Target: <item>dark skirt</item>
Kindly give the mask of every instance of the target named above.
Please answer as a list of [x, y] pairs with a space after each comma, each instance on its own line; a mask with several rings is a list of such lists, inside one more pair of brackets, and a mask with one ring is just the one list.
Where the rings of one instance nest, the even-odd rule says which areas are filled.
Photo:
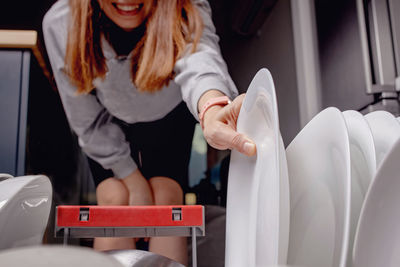
[[[132, 157], [137, 164], [139, 169], [146, 179], [149, 179], [156, 176], [161, 176], [168, 177], [178, 182], [185, 193], [188, 188], [188, 171], [192, 142], [196, 121], [184, 102], [182, 102], [163, 118], [155, 121], [130, 124], [117, 120], [115, 121], [121, 128], [125, 134], [126, 140], [130, 143], [131, 153]], [[96, 187], [104, 180], [113, 176], [112, 171], [103, 168], [100, 164], [89, 158], [89, 163]]]

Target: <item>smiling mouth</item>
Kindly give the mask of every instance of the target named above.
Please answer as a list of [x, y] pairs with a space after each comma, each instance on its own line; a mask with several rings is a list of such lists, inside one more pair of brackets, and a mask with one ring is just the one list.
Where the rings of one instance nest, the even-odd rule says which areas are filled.
[[135, 15], [139, 13], [143, 7], [143, 3], [137, 4], [121, 4], [117, 2], [112, 3], [112, 4], [115, 8], [119, 14], [124, 15]]

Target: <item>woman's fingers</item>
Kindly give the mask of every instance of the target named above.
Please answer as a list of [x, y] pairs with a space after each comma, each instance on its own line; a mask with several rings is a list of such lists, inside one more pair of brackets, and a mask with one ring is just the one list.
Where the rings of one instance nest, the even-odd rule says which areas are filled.
[[224, 121], [228, 123], [230, 125], [234, 126], [234, 129], [236, 129], [236, 125], [237, 119], [239, 115], [243, 100], [244, 100], [245, 94], [242, 94], [237, 97], [229, 104], [224, 107], [218, 115], [217, 120]]
[[212, 110], [207, 111], [208, 113], [207, 120], [204, 124], [204, 135], [208, 143], [213, 147], [219, 149], [235, 149], [241, 153], [250, 156], [256, 155], [256, 146], [253, 141], [244, 135], [237, 132], [236, 129], [236, 124], [245, 95], [243, 94], [237, 97], [229, 104], [221, 108], [215, 108]]
[[241, 153], [246, 154], [244, 155], [252, 156], [256, 154], [256, 145], [249, 138], [244, 135], [239, 133], [232, 129], [229, 125], [219, 122], [219, 126], [215, 127], [212, 132], [205, 132], [205, 136], [209, 144], [214, 147], [218, 149], [235, 149]]
[[249, 138], [244, 135], [237, 132], [230, 127], [224, 127], [224, 130], [221, 132], [220, 137], [223, 140], [227, 141], [227, 147], [231, 149], [235, 149], [241, 153], [242, 153], [248, 156], [252, 156], [256, 154], [256, 145]]

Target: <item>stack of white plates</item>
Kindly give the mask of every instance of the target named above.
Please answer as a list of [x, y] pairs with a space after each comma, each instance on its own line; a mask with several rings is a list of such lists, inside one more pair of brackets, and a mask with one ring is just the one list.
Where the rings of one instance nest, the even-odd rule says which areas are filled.
[[[378, 176], [385, 176], [386, 187], [399, 188], [393, 180], [397, 178], [400, 168], [390, 167], [388, 162], [396, 160], [396, 144], [400, 137], [400, 124], [392, 114], [384, 111], [376, 111], [363, 116], [357, 111], [346, 111], [341, 113], [336, 109], [329, 108], [321, 112], [304, 128], [287, 148], [291, 205], [291, 221], [288, 258], [288, 264], [306, 266], [400, 266], [400, 257], [394, 256], [400, 254], [400, 234], [385, 232], [378, 239], [375, 235], [392, 228], [396, 233], [396, 228], [383, 226], [392, 224], [400, 218], [392, 209], [400, 204], [400, 199], [386, 194], [384, 190], [374, 189]], [[382, 207], [383, 199], [391, 198], [394, 206]], [[385, 216], [378, 216], [381, 220], [371, 220], [376, 214], [377, 205]], [[350, 175], [346, 172], [350, 162]], [[346, 147], [348, 142], [349, 151]], [[332, 169], [327, 170], [331, 165]]]
[[284, 151], [279, 129], [279, 123], [274, 86], [269, 72], [264, 69], [257, 73], [248, 90], [239, 115], [237, 130], [254, 140], [257, 146], [257, 156], [250, 158], [232, 150], [229, 177], [227, 211], [226, 266], [266, 266], [280, 264], [288, 264], [292, 266], [318, 267], [373, 266], [400, 266], [400, 208], [400, 181], [399, 177], [400, 169], [400, 120], [386, 111], [376, 111], [364, 116], [359, 112], [350, 110], [342, 112], [335, 108], [328, 108], [319, 113], [305, 126]]
[[345, 122], [341, 112], [335, 108], [328, 108], [317, 115], [304, 127], [287, 148], [287, 156], [289, 173], [291, 214], [288, 259], [288, 265], [316, 267], [325, 266], [345, 266], [348, 245], [350, 214], [350, 193], [351, 187], [350, 150], [349, 139]]

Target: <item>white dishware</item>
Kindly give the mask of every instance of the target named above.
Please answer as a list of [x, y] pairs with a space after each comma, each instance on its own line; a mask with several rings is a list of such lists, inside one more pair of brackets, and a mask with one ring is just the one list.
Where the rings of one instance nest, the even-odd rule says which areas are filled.
[[377, 266], [392, 267], [400, 266], [400, 193], [399, 195], [400, 181], [399, 177], [400, 171], [400, 166], [399, 162], [400, 156], [400, 139], [392, 147], [383, 160], [381, 166], [378, 168], [377, 173], [368, 190], [362, 209], [356, 235], [354, 244], [353, 267], [373, 267]]
[[343, 114], [347, 128], [349, 137], [350, 145], [351, 173], [351, 209], [350, 224], [349, 245], [349, 249], [347, 257], [347, 266], [351, 266], [351, 258], [355, 234], [359, 218], [361, 208], [368, 188], [376, 172], [376, 160], [374, 142], [370, 127], [361, 113], [353, 110], [343, 112]]
[[290, 195], [290, 229], [288, 259], [288, 265], [313, 267], [345, 267], [349, 234], [351, 185], [350, 148], [346, 125], [342, 114], [337, 108], [327, 108], [315, 116], [300, 132], [289, 145], [286, 152], [289, 173]]
[[237, 123], [237, 131], [246, 135], [256, 143], [258, 155], [249, 157], [232, 150], [229, 172], [227, 202], [227, 213], [225, 267], [241, 267], [266, 266], [286, 263], [288, 242], [289, 218], [289, 191], [287, 169], [284, 147], [279, 130], [279, 124], [277, 104], [274, 85], [271, 75], [267, 69], [261, 69], [252, 80], [242, 105]]
[[145, 266], [152, 267], [185, 267], [185, 266], [164, 256], [152, 252], [140, 250], [125, 249], [123, 250], [116, 250], [106, 251], [105, 253], [115, 259], [125, 267], [147, 267]]
[[0, 242], [0, 249], [3, 249], [16, 247], [41, 244], [42, 240], [47, 224], [50, 212], [52, 200], [52, 189], [50, 181], [46, 176], [40, 175], [15, 177], [0, 182], [0, 231], [1, 235]]
[[87, 267], [91, 266], [102, 267], [124, 267], [125, 265], [121, 264], [118, 260], [104, 253], [85, 247], [53, 245], [47, 245], [43, 246], [30, 246], [26, 247], [9, 249], [0, 251], [0, 260], [1, 266], [26, 267], [26, 266], [33, 267], [74, 267], [83, 266]]
[[4, 173], [0, 173], [0, 182], [4, 180], [6, 180], [12, 178], [13, 178], [13, 176], [9, 174]]
[[400, 125], [394, 116], [390, 113], [386, 111], [375, 111], [364, 115], [371, 129], [374, 140], [375, 147], [376, 153], [377, 167], [378, 169], [381, 162], [385, 156], [390, 150], [394, 144], [400, 137]]

